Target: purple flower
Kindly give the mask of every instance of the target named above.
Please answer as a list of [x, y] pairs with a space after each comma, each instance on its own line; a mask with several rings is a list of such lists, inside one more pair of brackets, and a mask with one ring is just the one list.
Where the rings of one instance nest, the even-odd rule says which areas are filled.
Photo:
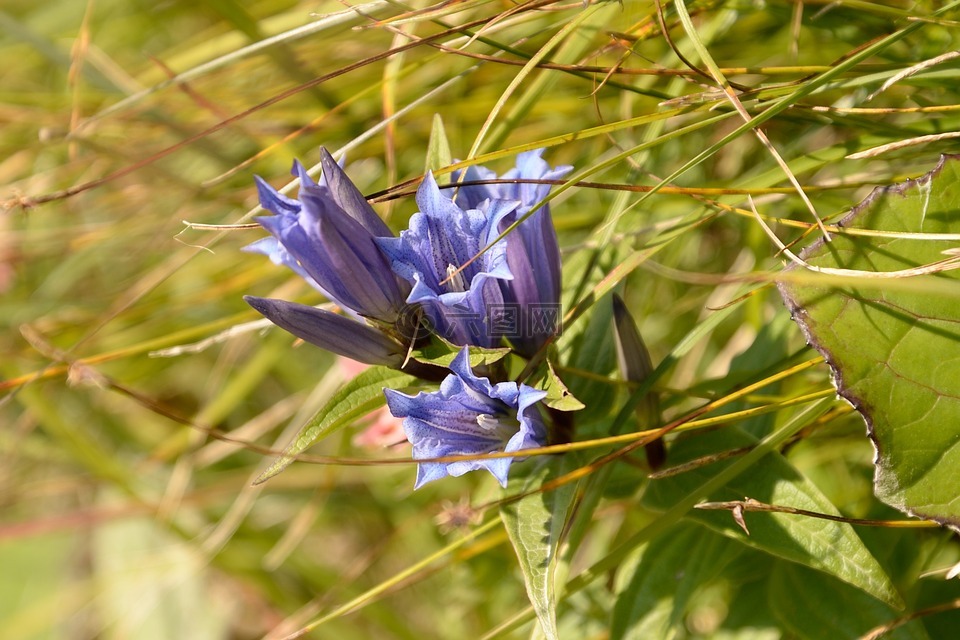
[[410, 287], [392, 273], [389, 262], [375, 242], [375, 238], [393, 236], [388, 228], [326, 150], [321, 148], [323, 178], [319, 184], [312, 180], [299, 162], [295, 162], [292, 173], [299, 176], [301, 183], [298, 200], [284, 197], [258, 176], [257, 183], [261, 205], [276, 215], [256, 218], [259, 223], [273, 236], [248, 246], [247, 250], [266, 254], [276, 263], [289, 267], [342, 307], [361, 316], [390, 324], [395, 322], [403, 309]]
[[[509, 338], [517, 351], [531, 357], [559, 328], [561, 281], [561, 262], [557, 237], [548, 204], [538, 209], [506, 237], [506, 262], [514, 278], [499, 283], [506, 306], [515, 306], [519, 311], [518, 330]], [[551, 184], [515, 183], [465, 186], [459, 188], [455, 200], [460, 207], [477, 208], [487, 199], [519, 200], [521, 204], [498, 223], [498, 232], [502, 232], [549, 194]], [[516, 167], [502, 175], [501, 179], [542, 180], [556, 180], [568, 173], [573, 167], [563, 166], [552, 169], [541, 157], [543, 149], [521, 153], [517, 156]], [[471, 166], [466, 171], [464, 181], [490, 180], [499, 178], [494, 172], [482, 166]], [[458, 172], [453, 175], [454, 183], [460, 178]]]
[[[546, 442], [547, 433], [536, 405], [547, 393], [522, 384], [518, 386], [515, 382], [502, 382], [494, 385], [486, 378], [477, 377], [470, 368], [468, 348], [464, 348], [450, 364], [451, 374], [444, 379], [438, 392], [421, 392], [413, 397], [391, 389], [384, 389], [390, 411], [396, 417], [404, 418], [403, 427], [412, 446], [413, 457], [417, 460], [458, 455], [480, 455], [498, 451], [513, 452], [541, 446]], [[445, 476], [459, 476], [474, 470], [485, 469], [495, 476], [502, 486], [506, 486], [509, 468], [513, 457], [450, 462], [423, 462], [419, 463], [415, 488]]]
[[246, 296], [244, 300], [274, 324], [310, 343], [337, 354], [366, 364], [387, 366], [399, 369], [404, 361], [406, 348], [380, 331], [367, 325], [331, 312], [304, 305], [281, 300]]
[[480, 209], [462, 209], [441, 193], [432, 175], [428, 173], [417, 193], [416, 200], [420, 210], [411, 217], [409, 229], [400, 233], [400, 238], [378, 238], [377, 243], [389, 257], [392, 269], [413, 286], [407, 299], [407, 303], [420, 304], [437, 334], [458, 345], [495, 346], [500, 337], [492, 324], [496, 318], [491, 315], [504, 307], [500, 284], [512, 277], [506, 258], [507, 246], [502, 241], [467, 265], [487, 244], [495, 239], [499, 222], [515, 210], [518, 201], [493, 200], [485, 201]]

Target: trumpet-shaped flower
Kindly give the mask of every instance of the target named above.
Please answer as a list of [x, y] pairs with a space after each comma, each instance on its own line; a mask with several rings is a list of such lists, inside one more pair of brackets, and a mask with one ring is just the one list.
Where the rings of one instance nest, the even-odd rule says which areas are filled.
[[398, 369], [404, 363], [406, 347], [376, 329], [358, 321], [324, 310], [309, 306], [281, 300], [246, 296], [244, 300], [274, 324], [305, 341], [342, 356], [370, 365], [383, 365]]
[[432, 175], [427, 174], [415, 197], [420, 210], [411, 217], [409, 230], [402, 231], [399, 238], [378, 238], [377, 243], [389, 257], [393, 270], [413, 285], [406, 302], [421, 305], [434, 330], [441, 336], [457, 345], [493, 346], [501, 339], [494, 326], [496, 315], [503, 306], [503, 297], [499, 283], [512, 277], [506, 258], [507, 246], [501, 241], [478, 257], [479, 252], [498, 235], [498, 224], [519, 206], [519, 201], [486, 200], [479, 209], [462, 209], [441, 193]]
[[[529, 356], [534, 354], [558, 329], [561, 282], [561, 262], [557, 237], [548, 204], [539, 208], [506, 237], [506, 262], [514, 278], [499, 282], [504, 301], [508, 305], [515, 305], [519, 312], [518, 330], [509, 337], [519, 353]], [[497, 231], [502, 232], [530, 211], [532, 207], [548, 195], [551, 185], [527, 182], [505, 184], [471, 185], [459, 187], [455, 200], [460, 207], [477, 208], [487, 199], [519, 200], [521, 204], [511, 213], [498, 222]], [[541, 157], [543, 149], [518, 154], [515, 168], [498, 177], [502, 179], [535, 180], [557, 180], [572, 170], [570, 166], [551, 167]], [[492, 180], [498, 178], [495, 172], [481, 166], [472, 166], [465, 171], [464, 181]], [[454, 173], [454, 182], [459, 182], [459, 173]]]
[[[545, 445], [547, 433], [536, 405], [547, 393], [522, 384], [507, 382], [493, 384], [486, 378], [476, 376], [470, 368], [468, 348], [464, 348], [450, 364], [451, 374], [445, 377], [438, 392], [421, 392], [413, 397], [391, 389], [384, 389], [389, 409], [394, 416], [403, 419], [404, 430], [412, 446], [412, 455], [417, 460], [460, 455], [481, 455], [499, 451], [516, 452]], [[513, 457], [504, 457], [448, 462], [419, 462], [415, 488], [446, 476], [459, 476], [470, 471], [486, 469], [505, 487]]]
[[295, 200], [282, 195], [258, 177], [257, 182], [261, 205], [275, 215], [256, 218], [258, 222], [273, 236], [250, 245], [247, 250], [266, 254], [276, 263], [288, 266], [342, 307], [361, 316], [389, 323], [395, 322], [403, 309], [411, 287], [392, 273], [389, 262], [375, 242], [375, 238], [393, 236], [388, 228], [326, 150], [321, 148], [323, 179], [315, 184], [298, 161], [294, 163], [293, 172], [300, 180], [299, 199]]

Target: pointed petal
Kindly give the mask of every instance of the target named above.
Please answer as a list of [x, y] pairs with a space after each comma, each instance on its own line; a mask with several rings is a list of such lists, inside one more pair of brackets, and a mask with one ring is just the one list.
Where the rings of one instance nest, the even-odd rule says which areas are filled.
[[337, 354], [368, 364], [399, 367], [404, 359], [402, 346], [378, 331], [368, 326], [333, 313], [305, 305], [279, 300], [245, 296], [244, 300], [273, 323], [305, 341]]
[[[572, 166], [562, 166], [551, 169], [548, 163], [541, 158], [544, 149], [538, 149], [518, 154], [516, 162], [516, 166], [501, 177], [508, 179], [535, 180], [558, 180], [572, 170]], [[545, 198], [551, 189], [551, 185], [528, 182], [498, 185], [500, 189], [498, 197], [504, 198], [517, 198], [523, 202], [522, 212], [529, 211], [534, 205]]]
[[432, 218], [443, 220], [457, 220], [462, 214], [462, 209], [441, 193], [432, 172], [427, 172], [416, 194], [416, 201], [420, 211]]
[[296, 260], [283, 246], [274, 236], [268, 236], [241, 248], [241, 251], [252, 253], [259, 253], [265, 255], [275, 264], [279, 266], [284, 266], [292, 270], [307, 281], [310, 285], [327, 295], [317, 283], [307, 274]]
[[[452, 186], [442, 189], [446, 194], [453, 199], [456, 204], [464, 209], [477, 209], [483, 201], [497, 197], [492, 185], [469, 185], [457, 187], [460, 182], [461, 171], [455, 171], [451, 177]], [[467, 168], [462, 182], [474, 182], [486, 180], [495, 180], [497, 176], [495, 172], [484, 167], [475, 165]]]
[[390, 413], [395, 417], [400, 418], [408, 417], [414, 409], [419, 396], [411, 396], [393, 389], [383, 388], [384, 393]]
[[411, 217], [408, 229], [402, 232], [399, 238], [376, 238], [375, 242], [390, 262], [392, 270], [402, 278], [412, 283], [418, 275], [424, 286], [435, 292], [439, 292], [440, 287], [439, 283], [442, 278], [437, 278], [439, 265], [434, 263], [434, 253], [431, 243], [430, 220], [425, 214], [418, 212]]
[[299, 160], [295, 159], [293, 162], [290, 174], [299, 179], [301, 189], [314, 187], [318, 186], [316, 182], [309, 175], [306, 169]]
[[295, 214], [300, 211], [300, 203], [296, 200], [290, 198], [280, 193], [259, 176], [254, 176], [260, 203], [263, 208], [275, 214], [280, 215], [286, 213]]
[[420, 488], [425, 484], [442, 478], [447, 476], [447, 465], [440, 463], [420, 463], [418, 466], [417, 475], [414, 488], [415, 490]]
[[393, 321], [404, 304], [409, 288], [392, 273], [389, 263], [367, 230], [333, 203], [322, 189], [317, 188], [301, 193], [302, 211], [296, 216], [274, 216], [258, 218], [258, 222], [273, 235], [303, 271], [338, 303], [364, 316]]
[[514, 460], [513, 458], [494, 458], [496, 459], [484, 460], [481, 463], [498, 481], [502, 488], [507, 488], [509, 468]]
[[338, 299], [342, 300], [362, 315], [392, 322], [397, 318], [398, 312], [404, 306], [409, 289], [406, 283], [401, 283], [394, 274], [386, 257], [375, 243], [373, 237], [359, 223], [336, 209], [332, 210], [318, 219], [319, 243], [324, 255], [328, 281], [317, 279], [325, 288], [329, 288]]
[[376, 213], [362, 194], [327, 150], [321, 146], [320, 152], [324, 180], [334, 200], [345, 212], [362, 225], [375, 237], [389, 237], [393, 235], [389, 228]]
[[[484, 243], [484, 247], [494, 241], [501, 233], [501, 226], [507, 227], [501, 223], [513, 215], [521, 202], [514, 200], [494, 200], [489, 203], [485, 213], [488, 218], [489, 225]], [[510, 243], [509, 236], [490, 248], [485, 254], [484, 267], [481, 271], [492, 277], [509, 280], [514, 277], [508, 265], [508, 254]]]

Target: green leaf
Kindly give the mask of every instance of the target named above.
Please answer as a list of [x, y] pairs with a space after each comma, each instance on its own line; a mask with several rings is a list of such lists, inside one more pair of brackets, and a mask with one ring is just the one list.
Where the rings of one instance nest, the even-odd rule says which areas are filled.
[[542, 401], [546, 406], [559, 411], [578, 411], [586, 407], [567, 388], [555, 371], [551, 363], [547, 361], [546, 366], [539, 369], [537, 379], [533, 384], [535, 388], [547, 391], [547, 395]]
[[[452, 344], [437, 335], [426, 346], [412, 351], [411, 357], [418, 362], [440, 366], [447, 367], [464, 348]], [[484, 348], [470, 345], [469, 350], [471, 367], [475, 367], [492, 364], [502, 359], [512, 351], [507, 347], [499, 348]]]
[[612, 617], [610, 635], [611, 640], [625, 640], [675, 637], [683, 625], [688, 605], [698, 591], [708, 587], [731, 561], [737, 558], [745, 548], [733, 540], [687, 522], [679, 526], [640, 548], [617, 574], [616, 588], [617, 598]]
[[575, 462], [572, 456], [541, 458], [516, 468], [525, 472], [512, 474], [509, 487], [504, 492], [504, 498], [520, 495], [525, 497], [504, 504], [500, 511], [507, 534], [516, 552], [530, 601], [534, 608], [544, 634], [550, 640], [557, 640], [555, 576], [559, 545], [575, 493], [576, 483], [567, 483], [556, 489], [544, 492], [538, 491], [543, 484], [570, 470]]
[[[830, 574], [895, 607], [902, 607], [904, 602], [884, 570], [863, 543], [849, 524], [786, 514], [750, 513], [744, 514], [751, 534], [746, 536], [728, 512], [694, 510], [688, 516], [712, 529], [765, 552]], [[749, 497], [763, 502], [835, 515], [840, 514], [820, 490], [778, 453], [772, 453], [762, 458], [719, 490], [710, 494], [710, 501], [733, 501]], [[666, 510], [735, 462], [735, 458], [698, 467], [679, 475], [652, 481], [644, 496], [644, 504], [655, 510]], [[728, 426], [719, 431], [698, 433], [676, 439], [671, 446], [671, 462], [680, 463], [720, 452], [755, 445], [757, 440], [736, 427]]]
[[[785, 411], [789, 418], [773, 432], [765, 436], [753, 449], [720, 470], [698, 486], [690, 493], [674, 504], [663, 514], [652, 518], [639, 530], [629, 535], [604, 556], [567, 582], [564, 589], [565, 602], [583, 592], [594, 592], [593, 582], [620, 567], [633, 550], [668, 531], [698, 503], [748, 470], [764, 457], [781, 447], [790, 438], [824, 414], [829, 407], [828, 401], [821, 399], [801, 408]], [[499, 628], [508, 629], [528, 619], [526, 611]], [[579, 518], [581, 502], [578, 502], [576, 513]], [[572, 526], [571, 534], [577, 533]], [[643, 514], [646, 519], [650, 514]]]
[[[788, 280], [780, 284], [781, 294], [807, 338], [829, 363], [838, 392], [863, 415], [876, 450], [875, 493], [885, 502], [909, 514], [960, 526], [960, 378], [956, 371], [960, 356], [960, 311], [957, 271], [909, 279], [863, 278], [827, 281], [794, 266], [787, 270]], [[933, 171], [917, 179], [876, 190], [840, 222], [843, 227], [902, 233], [960, 234], [960, 162], [956, 156], [944, 156]], [[943, 251], [960, 245], [957, 240], [859, 236], [836, 234], [830, 244], [819, 240], [800, 255], [809, 263], [821, 267], [868, 271], [900, 271], [944, 260]]]
[[[875, 627], [892, 621], [902, 616], [903, 612], [894, 609], [845, 584], [794, 564], [775, 563], [771, 573], [768, 594], [770, 607], [781, 623], [792, 635], [804, 640], [818, 640], [822, 638], [849, 639], [854, 640], [862, 637]], [[920, 621], [912, 621], [883, 635], [884, 640], [930, 640]]]
[[384, 387], [399, 388], [409, 386], [417, 380], [414, 376], [384, 367], [372, 367], [364, 371], [344, 385], [316, 415], [303, 426], [293, 441], [269, 468], [255, 480], [254, 484], [262, 483], [283, 471], [294, 461], [296, 456], [323, 438], [350, 424], [357, 419], [384, 405], [386, 401], [383, 392]]
[[[624, 380], [639, 383], [645, 382], [652, 374], [654, 369], [650, 355], [637, 326], [625, 303], [619, 295], [613, 293], [613, 327], [619, 371]], [[650, 388], [639, 400], [634, 409], [640, 430], [658, 427], [662, 421], [658, 394]], [[645, 445], [645, 450], [649, 467], [656, 469], [664, 463], [666, 455], [665, 446], [661, 438]]]
[[436, 113], [433, 118], [432, 127], [428, 144], [428, 149], [425, 164], [425, 171], [435, 171], [452, 164], [452, 155], [441, 116]]
[[[610, 327], [612, 312], [608, 296], [600, 299], [570, 331], [565, 331], [560, 349], [563, 358], [561, 365], [597, 375], [586, 377], [573, 374], [567, 376], [567, 384], [571, 393], [576, 397], [589, 399], [589, 403], [577, 421], [588, 424], [608, 416], [616, 405], [617, 388], [608, 377], [616, 369], [616, 359]], [[585, 437], [602, 434], [578, 432], [578, 436]]]

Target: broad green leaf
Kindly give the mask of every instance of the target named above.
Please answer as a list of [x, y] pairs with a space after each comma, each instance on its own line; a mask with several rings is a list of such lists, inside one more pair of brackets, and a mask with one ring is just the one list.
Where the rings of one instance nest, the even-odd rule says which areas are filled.
[[[770, 608], [792, 635], [803, 640], [817, 640], [824, 638], [856, 640], [875, 627], [892, 621], [902, 616], [904, 612], [896, 610], [843, 583], [795, 564], [779, 562], [774, 564], [770, 579], [768, 595]], [[912, 621], [884, 635], [884, 640], [930, 640], [920, 621]]]
[[732, 560], [738, 557], [745, 548], [735, 541], [691, 523], [685, 523], [640, 548], [618, 573], [616, 586], [617, 600], [613, 612], [610, 635], [611, 640], [638, 640], [674, 637], [678, 629], [683, 627], [688, 604], [698, 591], [708, 586]]
[[[876, 450], [875, 493], [885, 502], [909, 514], [960, 526], [960, 374], [960, 315], [958, 271], [952, 271], [910, 280], [862, 278], [831, 286], [801, 268], [791, 267], [779, 290], [808, 340], [829, 363], [838, 392], [863, 415]], [[915, 180], [876, 190], [840, 222], [845, 227], [898, 233], [960, 234], [960, 162], [956, 156], [944, 156], [933, 171]], [[960, 247], [960, 240], [835, 234], [830, 244], [818, 240], [800, 256], [815, 266], [874, 272], [902, 271], [944, 260], [943, 250]]]
[[779, 621], [770, 609], [769, 598], [769, 564], [760, 552], [745, 548], [734, 564], [728, 565], [718, 581], [721, 585], [726, 584], [732, 592], [722, 611], [726, 614], [720, 626], [709, 635], [710, 640], [785, 640]]
[[[592, 587], [595, 582], [621, 566], [633, 550], [670, 530], [706, 496], [711, 495], [751, 468], [759, 461], [785, 444], [787, 440], [825, 413], [829, 406], [828, 400], [821, 399], [804, 407], [786, 412], [790, 417], [773, 432], [767, 435], [750, 451], [725, 466], [696, 487], [693, 491], [671, 505], [667, 511], [649, 519], [650, 514], [642, 513], [649, 521], [639, 530], [629, 535], [603, 557], [576, 576], [567, 581], [564, 591], [564, 600], [568, 602], [571, 598]], [[509, 630], [533, 617], [532, 606], [529, 611], [515, 617], [498, 629]], [[578, 502], [577, 515], [580, 511]]]
[[[569, 391], [577, 398], [590, 399], [586, 407], [577, 417], [578, 422], [588, 424], [608, 416], [616, 403], [617, 388], [608, 377], [616, 369], [616, 360], [610, 326], [612, 311], [608, 296], [599, 300], [573, 328], [561, 338], [562, 364], [576, 370], [597, 374], [589, 377], [564, 373]], [[598, 434], [578, 432], [578, 437], [588, 437]]]
[[556, 489], [544, 492], [537, 491], [544, 483], [572, 469], [574, 457], [563, 457], [540, 458], [516, 468], [519, 473], [511, 474], [510, 484], [504, 492], [504, 498], [524, 494], [522, 498], [502, 505], [500, 512], [508, 536], [516, 552], [530, 601], [540, 622], [541, 630], [549, 640], [557, 640], [555, 576], [559, 546], [575, 492], [576, 483], [567, 483]]
[[270, 467], [253, 482], [260, 484], [281, 472], [293, 462], [296, 455], [302, 452], [321, 439], [350, 424], [357, 419], [384, 405], [386, 401], [383, 392], [384, 387], [399, 388], [408, 386], [417, 381], [415, 377], [405, 373], [384, 367], [372, 367], [364, 371], [344, 385], [316, 415], [303, 426], [293, 441]]
[[[440, 366], [447, 367], [464, 348], [452, 344], [438, 336], [434, 336], [426, 346], [412, 351], [411, 357], [418, 362]], [[492, 364], [500, 360], [512, 351], [507, 347], [499, 348], [484, 348], [470, 345], [469, 349], [471, 366], [475, 367]]]
[[440, 114], [434, 114], [425, 164], [425, 171], [435, 171], [452, 164], [452, 156], [442, 119]]
[[[751, 535], [747, 535], [736, 525], [730, 512], [693, 510], [687, 516], [717, 531], [770, 554], [828, 573], [895, 607], [903, 606], [902, 599], [885, 572], [849, 524], [793, 515], [770, 513], [745, 513], [745, 518]], [[733, 501], [748, 497], [767, 503], [787, 506], [839, 516], [838, 511], [818, 489], [778, 453], [770, 453], [709, 497], [711, 501]], [[666, 510], [734, 462], [735, 458], [702, 466], [675, 476], [652, 481], [644, 496], [644, 503], [654, 510]], [[671, 463], [680, 463], [716, 453], [755, 445], [757, 440], [733, 425], [718, 431], [698, 433], [675, 440], [671, 445]]]
[[547, 395], [542, 401], [546, 406], [559, 411], [578, 411], [586, 407], [568, 389], [555, 371], [551, 363], [547, 361], [546, 366], [539, 369], [538, 378], [533, 386], [539, 389], [547, 391]]

